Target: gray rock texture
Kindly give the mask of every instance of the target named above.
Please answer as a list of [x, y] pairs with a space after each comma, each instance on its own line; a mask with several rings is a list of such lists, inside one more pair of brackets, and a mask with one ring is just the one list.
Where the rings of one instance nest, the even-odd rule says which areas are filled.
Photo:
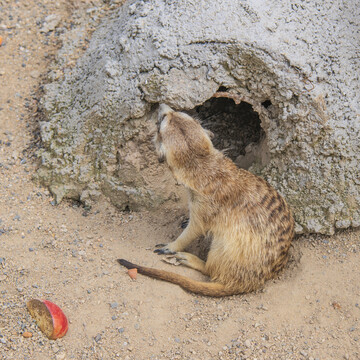
[[49, 186], [58, 201], [65, 197], [74, 197], [89, 203], [104, 193], [117, 207], [134, 209], [151, 208], [166, 200], [177, 198], [174, 184], [165, 168], [157, 165], [151, 140], [157, 103], [163, 102], [177, 109], [191, 110], [209, 100], [221, 87], [230, 100], [249, 102], [260, 118], [263, 135], [258, 144], [248, 144], [246, 150], [251, 159], [250, 169], [265, 178], [286, 197], [295, 215], [298, 233], [313, 232], [332, 234], [335, 229], [360, 226], [360, 137], [359, 80], [360, 44], [359, 7], [356, 1], [310, 1], [286, 2], [271, 0], [265, 2], [254, 0], [243, 1], [225, 0], [210, 1], [200, 0], [163, 0], [133, 1], [129, 0], [96, 30], [86, 51], [74, 68], [57, 81], [47, 85], [43, 104], [47, 121], [41, 122], [41, 134], [44, 146], [38, 178]]

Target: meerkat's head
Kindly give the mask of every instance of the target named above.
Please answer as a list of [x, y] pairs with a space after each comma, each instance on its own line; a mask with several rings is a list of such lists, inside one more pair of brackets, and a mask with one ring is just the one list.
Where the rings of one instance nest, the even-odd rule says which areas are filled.
[[171, 169], [176, 169], [187, 168], [198, 161], [202, 161], [215, 150], [211, 141], [212, 133], [202, 128], [199, 121], [184, 113], [175, 111], [165, 104], [160, 104], [158, 115], [157, 131], [155, 138], [155, 144], [160, 163], [165, 160]]

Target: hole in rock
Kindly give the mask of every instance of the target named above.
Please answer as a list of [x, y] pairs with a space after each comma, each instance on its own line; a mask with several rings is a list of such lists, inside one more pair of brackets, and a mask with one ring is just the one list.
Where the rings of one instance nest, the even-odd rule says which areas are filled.
[[211, 98], [201, 105], [191, 111], [192, 116], [197, 116], [201, 121], [203, 127], [214, 132], [213, 145], [219, 150], [223, 150], [227, 156], [231, 158], [237, 165], [244, 168], [248, 168], [256, 159], [253, 153], [261, 151], [260, 144], [265, 137], [265, 134], [261, 127], [261, 122], [258, 113], [253, 110], [250, 104], [243, 102], [237, 105], [233, 99], [225, 98]]
[[260, 104], [262, 105], [262, 106], [266, 108], [267, 108], [272, 105], [272, 104], [270, 100], [266, 100]]

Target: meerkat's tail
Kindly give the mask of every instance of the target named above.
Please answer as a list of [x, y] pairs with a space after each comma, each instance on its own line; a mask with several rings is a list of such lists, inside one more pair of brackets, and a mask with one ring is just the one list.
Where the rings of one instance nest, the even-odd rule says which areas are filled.
[[240, 293], [231, 289], [227, 289], [223, 284], [211, 282], [206, 282], [196, 281], [181, 275], [172, 272], [151, 268], [140, 266], [123, 259], [116, 260], [122, 265], [128, 269], [132, 269], [136, 268], [140, 274], [144, 275], [176, 284], [180, 286], [187, 291], [206, 296], [218, 297], [234, 295]]

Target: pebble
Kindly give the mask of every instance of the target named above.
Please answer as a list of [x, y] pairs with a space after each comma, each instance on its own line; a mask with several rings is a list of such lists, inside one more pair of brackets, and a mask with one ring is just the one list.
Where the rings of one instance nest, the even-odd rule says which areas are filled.
[[60, 348], [55, 344], [52, 344], [52, 349], [54, 352], [55, 353], [59, 352]]
[[114, 309], [118, 308], [118, 303], [116, 302], [112, 302], [111, 304], [110, 302], [110, 306], [113, 310]]
[[30, 72], [30, 76], [33, 78], [39, 78], [40, 76], [40, 72], [38, 70], [34, 70]]
[[44, 19], [44, 23], [42, 29], [41, 27], [40, 32], [47, 32], [55, 30], [56, 28], [59, 24], [61, 19], [59, 15], [55, 14], [50, 14]]
[[34, 335], [30, 332], [26, 331], [21, 335], [25, 338], [30, 338]]
[[66, 354], [64, 353], [60, 353], [55, 355], [55, 360], [65, 360], [66, 358]]
[[300, 353], [302, 356], [307, 357], [307, 352], [306, 352], [302, 350], [301, 349]]
[[102, 338], [101, 334], [97, 334], [94, 338], [95, 342], [97, 342], [98, 343]]

